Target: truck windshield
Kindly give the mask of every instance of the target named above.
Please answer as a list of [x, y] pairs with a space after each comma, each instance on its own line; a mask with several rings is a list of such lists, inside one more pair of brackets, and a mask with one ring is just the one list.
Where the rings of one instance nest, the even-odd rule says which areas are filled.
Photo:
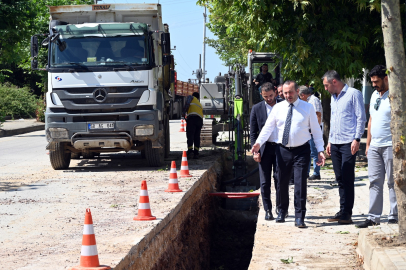
[[120, 36], [106, 37], [92, 36], [75, 38], [75, 37], [65, 39], [62, 35], [60, 42], [65, 43], [66, 47], [62, 52], [56, 41], [51, 44], [51, 67], [58, 67], [67, 66], [78, 63], [83, 66], [88, 66], [113, 65], [117, 66], [124, 65], [148, 65], [149, 61], [147, 45], [146, 39], [144, 35], [131, 36]]

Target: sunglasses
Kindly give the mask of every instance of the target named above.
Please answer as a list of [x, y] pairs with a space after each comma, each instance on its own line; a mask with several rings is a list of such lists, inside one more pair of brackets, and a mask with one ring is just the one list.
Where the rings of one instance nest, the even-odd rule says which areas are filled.
[[378, 110], [381, 102], [381, 98], [377, 98], [376, 100], [376, 104], [374, 105], [374, 109], [377, 110]]

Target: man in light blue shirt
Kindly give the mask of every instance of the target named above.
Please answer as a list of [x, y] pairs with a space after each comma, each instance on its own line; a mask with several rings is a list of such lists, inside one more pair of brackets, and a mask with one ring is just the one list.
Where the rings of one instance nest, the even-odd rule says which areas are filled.
[[386, 173], [389, 191], [390, 209], [388, 217], [388, 224], [394, 224], [398, 223], [398, 213], [396, 195], [394, 188], [393, 167], [392, 137], [390, 128], [391, 116], [391, 110], [389, 96], [389, 88], [388, 79], [385, 66], [381, 65], [377, 65], [370, 71], [369, 75], [371, 78], [372, 84], [375, 89], [371, 97], [370, 104], [370, 117], [368, 125], [368, 132], [366, 148], [366, 154], [368, 158], [368, 173], [370, 184], [369, 190], [370, 194], [369, 217], [363, 222], [357, 225], [358, 228], [365, 228], [369, 226], [379, 225], [383, 207], [383, 187]]
[[366, 118], [364, 104], [362, 94], [359, 90], [350, 87], [341, 80], [339, 74], [334, 70], [330, 70], [324, 74], [322, 78], [324, 87], [331, 95], [331, 113], [329, 142], [326, 149], [327, 153], [332, 159], [334, 172], [339, 186], [340, 206], [340, 211], [336, 213], [334, 217], [326, 221], [333, 222], [337, 221], [341, 224], [349, 224], [353, 222], [351, 218], [354, 201], [355, 161], [356, 161], [356, 155], [359, 149], [360, 139], [365, 129]]

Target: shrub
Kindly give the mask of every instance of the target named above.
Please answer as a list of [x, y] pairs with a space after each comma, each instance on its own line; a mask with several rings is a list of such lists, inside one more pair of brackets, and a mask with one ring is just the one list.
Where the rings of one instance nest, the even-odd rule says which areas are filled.
[[37, 100], [36, 106], [36, 110], [35, 112], [36, 116], [36, 120], [39, 122], [45, 122], [45, 103], [41, 98]]
[[13, 85], [7, 84], [0, 84], [0, 111], [7, 116], [11, 116], [13, 119], [18, 116], [19, 117], [29, 117], [34, 118], [38, 99], [32, 92], [28, 87], [19, 88]]

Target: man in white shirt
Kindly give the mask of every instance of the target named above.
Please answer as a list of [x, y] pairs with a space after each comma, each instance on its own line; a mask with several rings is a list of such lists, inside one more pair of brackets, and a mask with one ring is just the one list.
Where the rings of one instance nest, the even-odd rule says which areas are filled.
[[[272, 170], [273, 168], [274, 187], [277, 192], [276, 167], [276, 155], [275, 155], [277, 136], [276, 131], [274, 131], [265, 144], [263, 144], [258, 153], [254, 155], [254, 160], [259, 163], [259, 171], [261, 190], [261, 195], [264, 209], [266, 213], [265, 220], [273, 220], [271, 197], [270, 199], [271, 189]], [[277, 93], [273, 87], [272, 83], [266, 82], [261, 87], [261, 94], [264, 100], [254, 105], [252, 108], [250, 116], [250, 133], [251, 147], [255, 144], [257, 138], [274, 106], [278, 102]], [[276, 197], [276, 204], [278, 204], [278, 197]]]
[[295, 209], [295, 226], [302, 228], [306, 227], [304, 220], [306, 212], [307, 182], [307, 171], [310, 160], [310, 147], [308, 142], [311, 137], [310, 130], [313, 135], [315, 144], [318, 151], [318, 160], [317, 164], [323, 166], [325, 161], [324, 150], [324, 144], [320, 128], [315, 111], [312, 105], [299, 99], [298, 94], [298, 87], [295, 81], [286, 81], [283, 85], [283, 94], [286, 100], [279, 103], [274, 106], [261, 132], [251, 150], [253, 154], [257, 154], [260, 148], [268, 139], [275, 129], [278, 135], [276, 152], [278, 169], [277, 171], [278, 189], [279, 205], [280, 211], [275, 222], [285, 222], [285, 216], [288, 210], [289, 204], [289, 181], [292, 171], [294, 172], [295, 192], [294, 191]]
[[394, 188], [393, 165], [393, 159], [392, 136], [390, 128], [391, 116], [391, 110], [389, 94], [389, 87], [388, 78], [386, 72], [386, 67], [382, 65], [377, 65], [371, 70], [369, 74], [372, 84], [375, 89], [371, 97], [369, 110], [370, 114], [370, 118], [368, 124], [368, 128], [366, 148], [366, 153], [368, 160], [368, 175], [370, 183], [369, 189], [370, 197], [369, 214], [367, 219], [363, 222], [357, 225], [358, 228], [367, 228], [365, 227], [380, 225], [380, 220], [383, 208], [383, 194], [385, 175], [386, 174], [388, 188], [389, 192], [390, 210], [388, 217], [388, 224], [398, 224], [398, 211], [396, 195]]

